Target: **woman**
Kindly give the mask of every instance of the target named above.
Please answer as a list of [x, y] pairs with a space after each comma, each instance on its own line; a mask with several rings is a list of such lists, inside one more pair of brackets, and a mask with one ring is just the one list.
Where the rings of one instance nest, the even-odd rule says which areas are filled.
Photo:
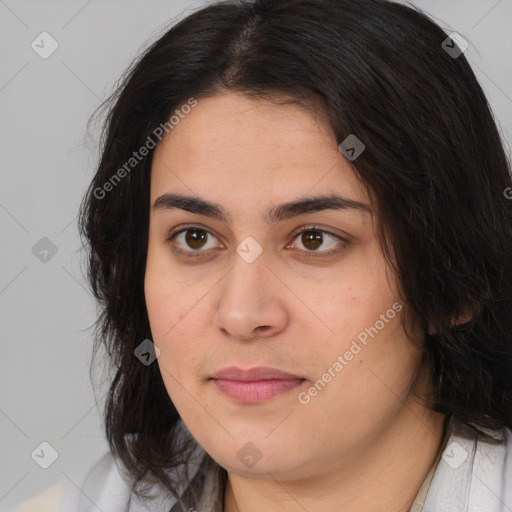
[[104, 415], [110, 449], [81, 487], [77, 510], [130, 511], [396, 511], [512, 511], [512, 342], [511, 303], [512, 203], [504, 192], [511, 186], [510, 169], [489, 105], [455, 37], [451, 38], [424, 15], [408, 7], [382, 0], [258, 0], [217, 2], [190, 15], [168, 31], [132, 66], [111, 102], [100, 163], [81, 208], [81, 231], [88, 245], [90, 285], [102, 307], [96, 342], [108, 348], [115, 371]]

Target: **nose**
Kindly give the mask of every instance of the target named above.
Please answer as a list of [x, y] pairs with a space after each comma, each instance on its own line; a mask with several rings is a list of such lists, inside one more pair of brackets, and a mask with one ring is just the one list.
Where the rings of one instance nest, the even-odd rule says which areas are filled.
[[281, 282], [267, 266], [268, 262], [264, 252], [254, 261], [249, 263], [237, 255], [234, 258], [233, 266], [223, 280], [219, 289], [218, 302], [215, 317], [215, 325], [226, 335], [244, 341], [274, 336], [280, 332], [286, 327], [288, 320], [288, 314], [285, 304], [285, 288]]

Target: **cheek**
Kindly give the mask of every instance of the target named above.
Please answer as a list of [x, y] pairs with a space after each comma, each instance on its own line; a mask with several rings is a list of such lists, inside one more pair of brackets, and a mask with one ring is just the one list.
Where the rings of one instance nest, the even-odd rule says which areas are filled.
[[167, 249], [158, 246], [157, 242], [149, 243], [144, 285], [146, 306], [153, 336], [158, 339], [166, 338], [170, 331], [186, 314], [190, 287], [180, 274], [179, 270], [173, 267]]
[[[338, 350], [349, 350], [351, 341], [359, 336], [364, 343], [365, 337], [369, 338], [368, 330], [375, 334], [375, 326], [377, 322], [377, 330], [386, 333], [393, 329], [399, 314], [393, 306], [400, 308], [400, 300], [396, 292], [391, 288], [386, 278], [384, 269], [372, 268], [367, 267], [364, 271], [351, 273], [347, 273], [343, 280], [332, 280], [312, 288], [305, 288], [297, 294], [306, 298], [305, 303], [311, 306], [312, 317], [323, 333], [324, 342], [323, 346]], [[381, 315], [385, 317], [383, 321]]]
[[403, 307], [396, 289], [396, 282], [386, 265], [384, 259], [379, 257], [376, 247], [369, 247], [368, 252], [360, 254], [357, 262], [353, 261], [349, 272], [343, 273], [343, 280], [332, 281], [321, 287], [322, 293], [315, 292], [310, 298], [324, 325], [328, 327], [323, 342], [316, 346], [310, 360], [319, 362], [322, 367], [318, 376], [318, 384], [312, 392], [315, 396], [311, 401], [316, 403], [319, 408], [329, 407], [333, 415], [342, 418], [365, 418], [369, 415], [375, 419], [386, 414], [386, 410], [400, 407], [401, 402], [396, 397], [405, 399], [419, 363], [420, 353], [410, 342], [402, 325]]
[[167, 281], [159, 278], [156, 274], [147, 271], [145, 279], [145, 298], [147, 311], [153, 337], [160, 340], [172, 326], [173, 317], [176, 311], [176, 305], [173, 299], [175, 295], [169, 286]]
[[201, 334], [203, 327], [197, 319], [204, 317], [201, 300], [201, 290], [192, 289], [167, 271], [163, 272], [159, 270], [166, 267], [148, 258], [145, 279], [145, 296], [146, 304], [153, 342], [160, 351], [157, 361], [160, 367], [163, 380], [171, 397], [179, 392], [179, 384], [186, 384], [193, 376], [197, 375], [200, 362], [200, 356], [204, 350], [204, 338]]
[[[354, 338], [359, 346], [350, 350], [352, 338], [348, 337], [338, 341], [337, 345], [324, 348], [321, 354], [316, 354], [316, 358], [322, 357], [323, 367], [316, 380], [301, 398], [305, 409], [314, 419], [325, 414], [330, 422], [335, 421], [343, 428], [345, 438], [355, 445], [377, 425], [384, 423], [400, 411], [409, 394], [411, 384], [415, 377], [421, 354], [408, 340], [399, 320], [397, 316], [376, 335], [369, 336], [366, 345], [359, 342]], [[340, 442], [337, 438], [337, 431], [329, 431], [324, 434], [332, 437], [333, 445]]]

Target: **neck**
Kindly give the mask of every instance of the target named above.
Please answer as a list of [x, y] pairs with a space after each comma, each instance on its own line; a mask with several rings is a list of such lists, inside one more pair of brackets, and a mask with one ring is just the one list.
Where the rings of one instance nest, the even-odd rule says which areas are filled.
[[340, 454], [338, 467], [323, 468], [308, 478], [291, 481], [282, 477], [276, 478], [267, 473], [265, 477], [249, 478], [229, 472], [224, 497], [224, 512], [284, 512], [362, 512], [393, 511], [408, 512], [421, 486], [436, 458], [441, 445], [446, 417], [415, 404], [405, 407], [396, 422], [380, 435], [378, 439], [357, 451], [355, 455], [346, 457]]

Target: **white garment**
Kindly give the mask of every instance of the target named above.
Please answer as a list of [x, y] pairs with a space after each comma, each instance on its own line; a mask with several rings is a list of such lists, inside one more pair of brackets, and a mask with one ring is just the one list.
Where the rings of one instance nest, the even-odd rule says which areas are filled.
[[[503, 432], [489, 431], [490, 435], [502, 441], [494, 444], [479, 438], [473, 429], [450, 422], [447, 427], [449, 431], [446, 446], [437, 466], [421, 512], [512, 512], [512, 431], [505, 428]], [[80, 490], [73, 486], [68, 485], [58, 512], [169, 512], [178, 501], [160, 484], [153, 485], [152, 491], [158, 496], [154, 501], [145, 503], [132, 495], [128, 481], [121, 474], [111, 454], [107, 452], [89, 472]], [[196, 449], [187, 467], [180, 467], [180, 482], [188, 483], [180, 488], [180, 496], [194, 476], [205, 470], [205, 481], [196, 480], [202, 498], [188, 511], [213, 512], [218, 474], [211, 464], [212, 460], [197, 443]], [[182, 422], [181, 426], [186, 436], [192, 436]], [[211, 463], [201, 465], [209, 459]]]
[[505, 429], [502, 433], [486, 431], [502, 441], [496, 444], [485, 442], [478, 437], [473, 430], [463, 426], [456, 425], [453, 432], [448, 441], [440, 462], [436, 470], [428, 492], [422, 512], [512, 512], [512, 433], [511, 429]]

